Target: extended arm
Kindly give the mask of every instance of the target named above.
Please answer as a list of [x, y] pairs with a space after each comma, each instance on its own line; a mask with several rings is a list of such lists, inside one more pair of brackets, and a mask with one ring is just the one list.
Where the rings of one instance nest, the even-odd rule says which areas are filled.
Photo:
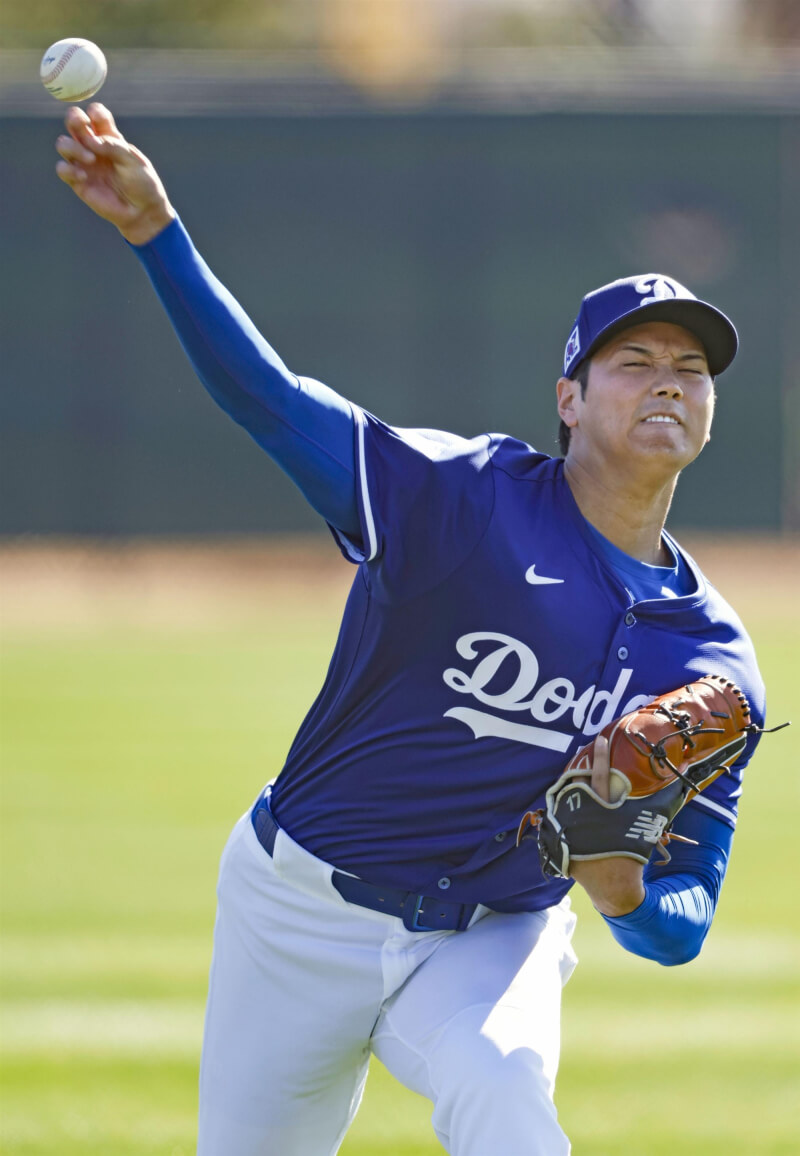
[[89, 118], [79, 108], [70, 109], [66, 121], [71, 136], [58, 138], [58, 174], [97, 214], [114, 223], [128, 242], [134, 246], [196, 372], [216, 402], [255, 439], [293, 479], [310, 503], [327, 521], [357, 541], [360, 534], [355, 485], [354, 420], [351, 405], [324, 384], [293, 376], [231, 295], [205, 264], [179, 221], [150, 162], [121, 136], [104, 105], [91, 105]]

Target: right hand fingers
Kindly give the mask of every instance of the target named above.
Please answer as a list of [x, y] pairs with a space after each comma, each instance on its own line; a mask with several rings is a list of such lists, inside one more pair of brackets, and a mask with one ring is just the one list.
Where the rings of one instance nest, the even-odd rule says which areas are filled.
[[85, 111], [77, 106], [68, 108], [65, 118], [65, 125], [71, 137], [85, 148], [99, 144], [99, 139], [93, 131], [88, 117]]
[[88, 109], [88, 115], [92, 126], [97, 134], [101, 136], [112, 136], [122, 139], [122, 135], [118, 130], [111, 112], [102, 103], [96, 102], [90, 105]]
[[87, 165], [93, 163], [95, 159], [95, 154], [70, 136], [62, 135], [57, 138], [56, 145], [56, 150], [64, 161], [71, 165]]
[[63, 161], [59, 161], [56, 166], [56, 174], [62, 181], [71, 187], [81, 184], [87, 180], [87, 172], [80, 166]]
[[111, 160], [118, 159], [127, 154], [129, 150], [126, 143], [116, 127], [110, 113], [101, 105], [92, 105], [89, 110], [95, 112], [92, 120], [84, 110], [76, 106], [69, 109], [66, 114], [65, 125], [72, 139], [82, 147], [96, 156], [100, 156]]

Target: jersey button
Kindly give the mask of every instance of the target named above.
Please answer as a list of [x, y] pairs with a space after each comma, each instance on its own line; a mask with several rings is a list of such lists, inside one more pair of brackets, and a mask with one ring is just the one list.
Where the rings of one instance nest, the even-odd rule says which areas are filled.
[[627, 626], [632, 626], [636, 620], [634, 615], [632, 612], [628, 612], [625, 617], [624, 621]]
[[503, 831], [498, 833], [494, 836], [495, 841], [499, 843], [505, 841], [507, 833]]
[[445, 876], [445, 877], [440, 878], [437, 885], [439, 889], [445, 890], [449, 888], [451, 884], [450, 878]]
[[628, 658], [629, 652], [628, 647], [621, 646], [617, 652], [617, 656], [620, 661], [623, 661]]

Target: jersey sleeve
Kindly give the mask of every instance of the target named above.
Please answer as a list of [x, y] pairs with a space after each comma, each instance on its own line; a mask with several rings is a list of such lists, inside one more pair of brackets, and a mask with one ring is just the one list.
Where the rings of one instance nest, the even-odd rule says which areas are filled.
[[675, 832], [695, 841], [691, 843], [670, 842], [670, 862], [663, 866], [651, 859], [644, 871], [645, 899], [636, 910], [622, 917], [603, 916], [615, 939], [628, 951], [667, 966], [685, 963], [697, 956], [710, 929], [727, 869], [733, 836], [731, 825], [707, 812], [693, 811], [687, 805], [677, 816], [674, 825]]
[[145, 246], [131, 246], [140, 260], [200, 380], [216, 403], [249, 433], [298, 486], [312, 507], [334, 526], [358, 539], [359, 525], [355, 485], [355, 420], [352, 405], [323, 383], [291, 373], [236, 300], [211, 271], [194, 246], [179, 218]]
[[406, 429], [386, 425], [369, 413], [354, 407], [356, 426], [356, 489], [359, 513], [359, 539], [336, 532], [341, 549], [351, 561], [366, 563], [374, 585], [387, 598], [411, 598], [441, 581], [461, 565], [476, 546], [490, 521], [494, 502], [494, 481], [490, 462], [498, 439], [487, 434], [469, 440], [440, 430]]

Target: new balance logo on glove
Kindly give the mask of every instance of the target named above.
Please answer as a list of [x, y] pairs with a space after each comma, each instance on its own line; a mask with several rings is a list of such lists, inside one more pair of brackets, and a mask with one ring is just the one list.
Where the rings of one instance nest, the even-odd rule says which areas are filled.
[[667, 817], [659, 814], [655, 815], [647, 810], [643, 810], [638, 816], [626, 833], [625, 838], [637, 839], [641, 838], [646, 842], [654, 844], [658, 842], [668, 823]]

